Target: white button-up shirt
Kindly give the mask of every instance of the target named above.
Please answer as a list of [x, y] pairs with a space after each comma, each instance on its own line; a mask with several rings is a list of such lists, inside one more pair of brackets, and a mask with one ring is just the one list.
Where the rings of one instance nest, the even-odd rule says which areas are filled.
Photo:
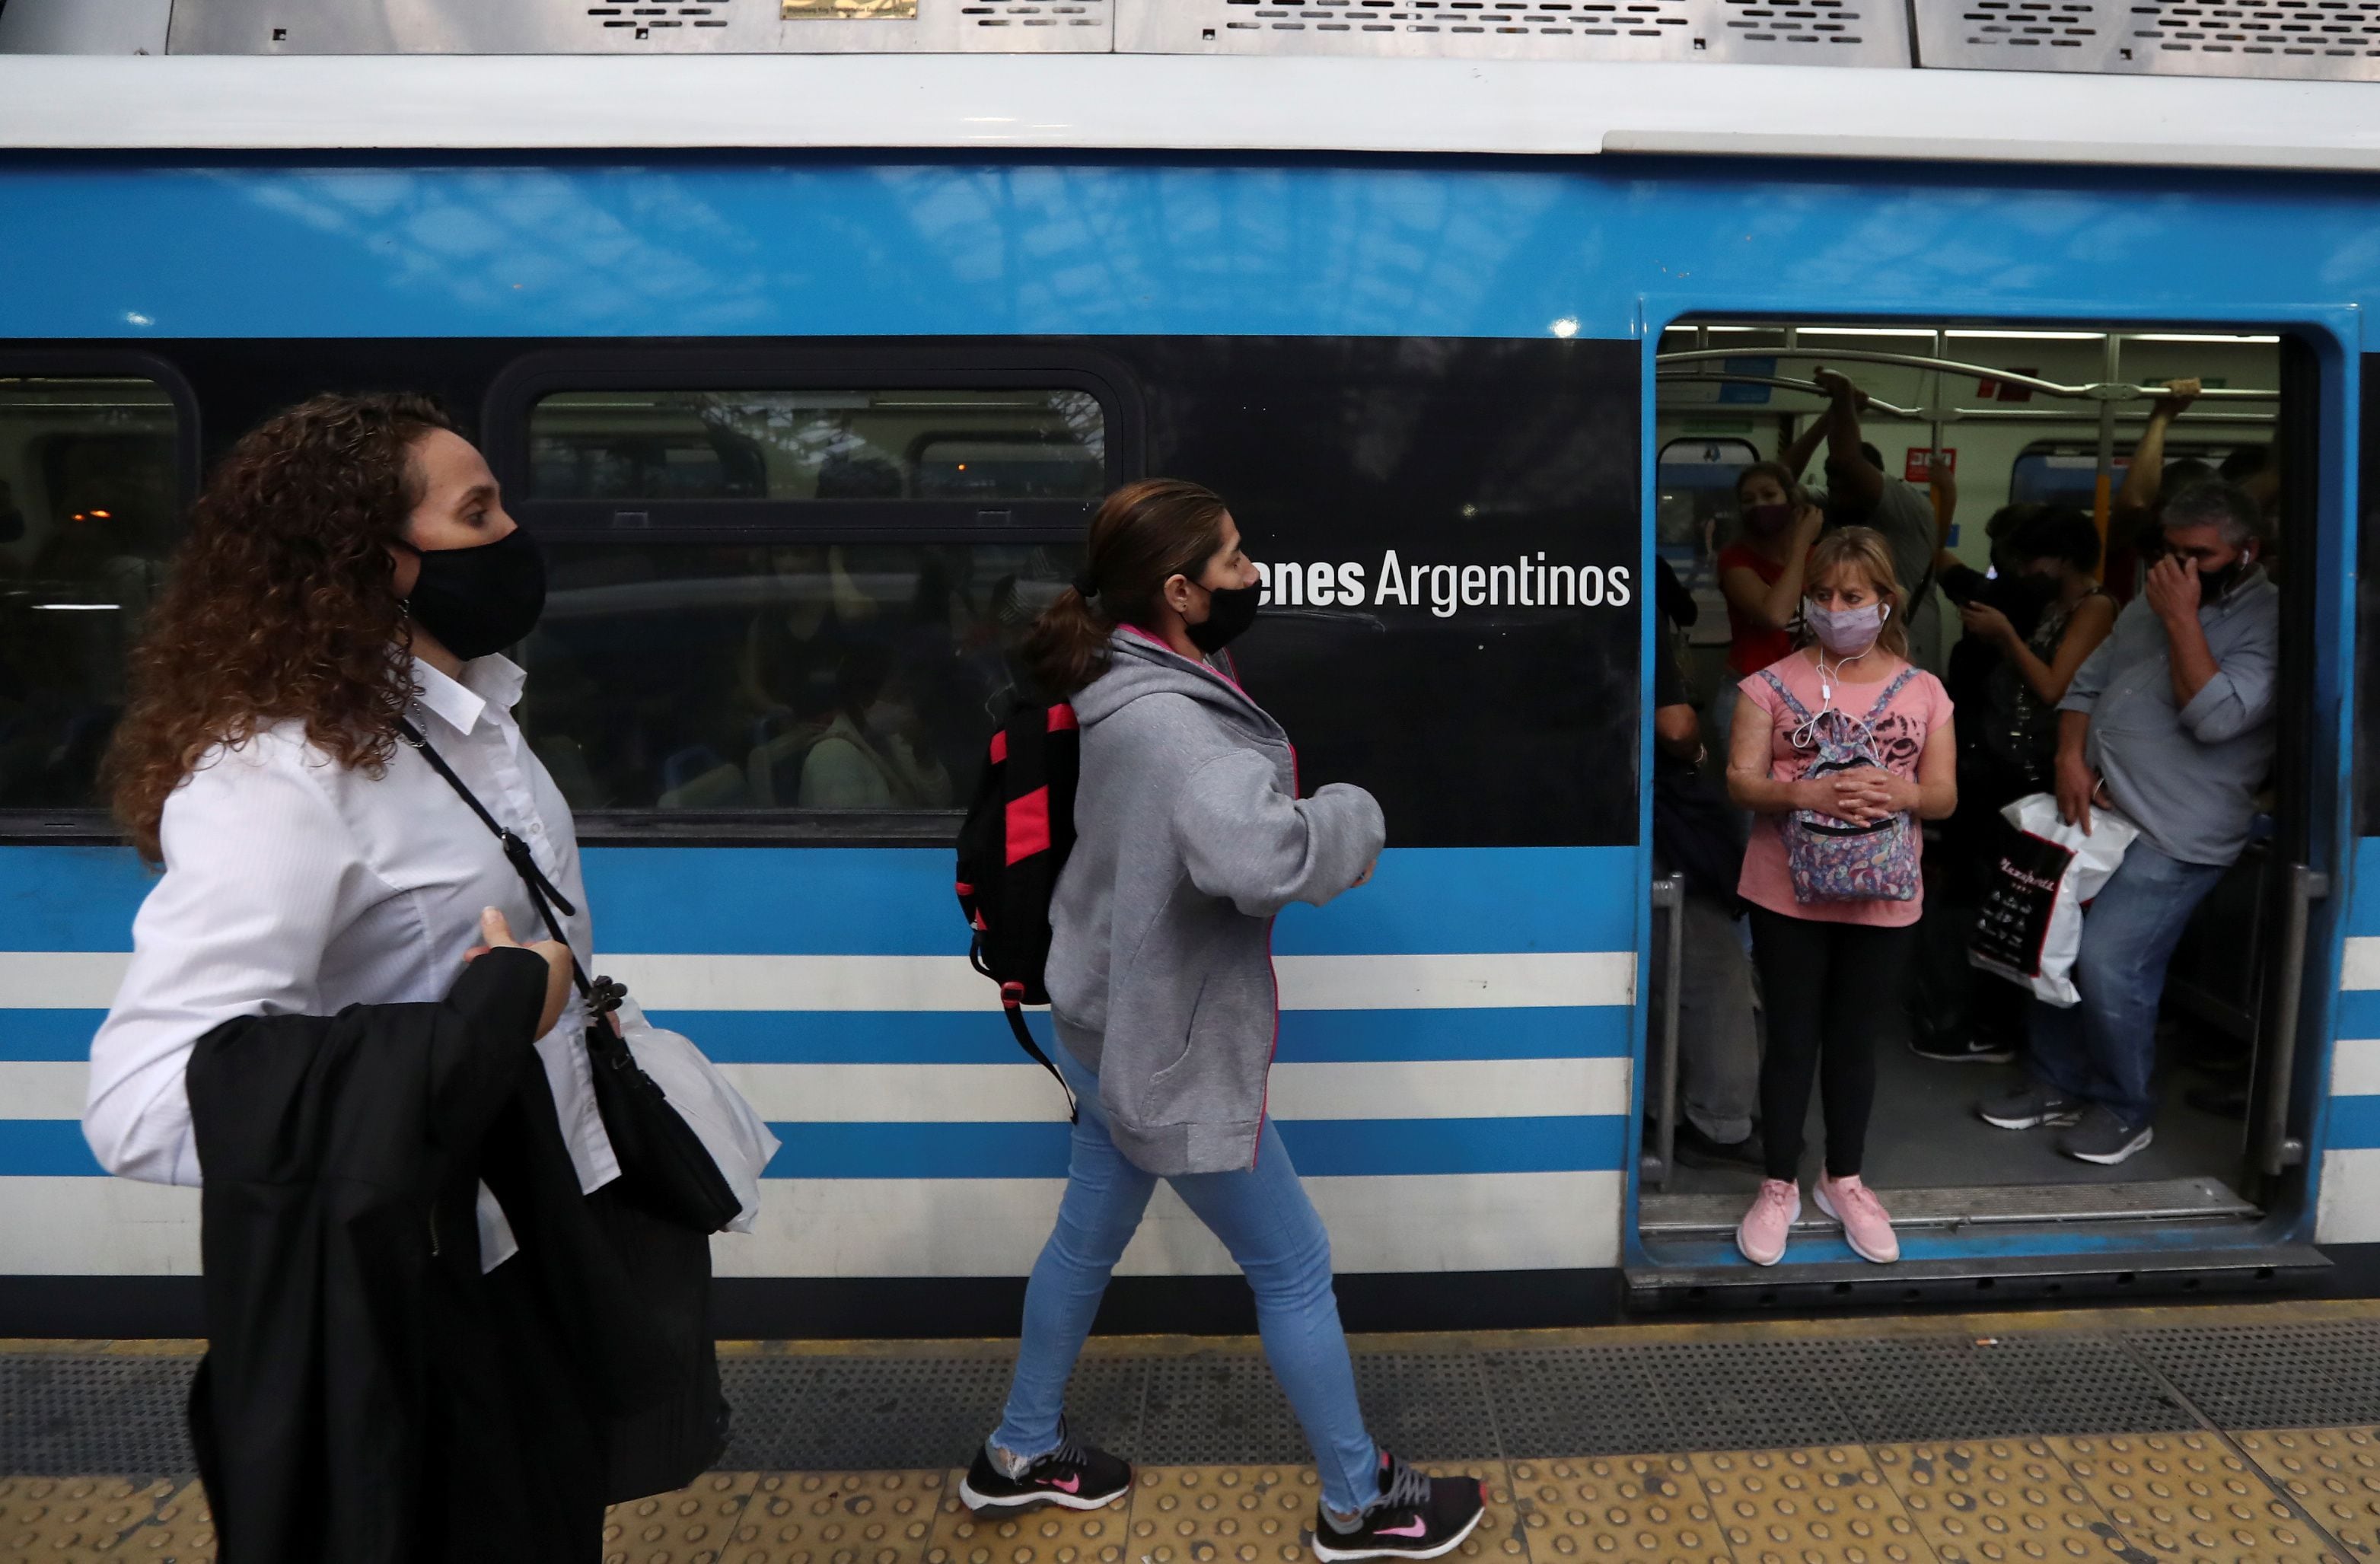
[[[419, 753], [400, 742], [382, 778], [343, 767], [306, 742], [302, 723], [285, 721], [236, 749], [215, 748], [166, 800], [160, 828], [165, 871], [136, 915], [130, 967], [93, 1044], [84, 1131], [98, 1160], [113, 1173], [158, 1182], [200, 1183], [184, 1072], [197, 1039], [225, 1021], [243, 1015], [333, 1015], [346, 1005], [437, 1000], [447, 992], [479, 939], [481, 909], [497, 906], [523, 942], [547, 937], [533, 903], [494, 835]], [[593, 970], [590, 928], [571, 812], [511, 715], [525, 683], [522, 670], [500, 655], [466, 663], [459, 682], [416, 660], [414, 723], [494, 818], [524, 841], [550, 881], [578, 912], [563, 922], [580, 964]], [[593, 1095], [577, 994], [538, 1047], [582, 1189], [592, 1192], [620, 1173]], [[483, 1264], [493, 1266], [516, 1246], [486, 1189], [480, 1201]]]

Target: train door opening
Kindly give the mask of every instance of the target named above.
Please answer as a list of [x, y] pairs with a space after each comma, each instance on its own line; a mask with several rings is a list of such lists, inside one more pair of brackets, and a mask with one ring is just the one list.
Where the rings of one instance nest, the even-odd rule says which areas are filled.
[[[2298, 1021], [2309, 976], [2308, 909], [2325, 886], [2311, 865], [2331, 799], [2315, 782], [2337, 738], [2312, 722], [2319, 576], [2313, 542], [2317, 372], [2313, 350], [2283, 333], [2104, 326], [1737, 321], [1691, 320], [1664, 333], [1656, 366], [1655, 646], [1674, 676], [1656, 721], [1654, 945], [1649, 988], [1635, 1293], [1660, 1302], [1815, 1278], [1838, 1291], [1864, 1283], [1962, 1293], [2035, 1277], [2041, 1291], [2081, 1291], [2095, 1267], [2134, 1277], [2164, 1267], [2192, 1288], [2217, 1273], [2272, 1276], [2312, 1252], [2277, 1256], [2253, 1236], [2306, 1197], [2302, 1127], [2290, 1121], [2291, 1079], [2323, 1066], [2325, 1038]], [[1863, 1175], [1892, 1211], [1903, 1259], [1888, 1270], [1857, 1259], [1838, 1225], [1806, 1201], [1781, 1268], [1757, 1271], [1738, 1254], [1733, 1231], [1763, 1179], [1758, 1081], [1769, 1019], [1746, 920], [1720, 878], [1726, 826], [1771, 830], [1728, 801], [1724, 780], [1738, 682], [1807, 638], [1799, 616], [1774, 616], [1779, 560], [1854, 520], [1882, 531], [1910, 593], [1911, 661], [1941, 677], [1955, 705], [1961, 812], [1925, 828], [1923, 913], [1906, 948], [1907, 998], [1879, 1023]], [[2126, 652], [2119, 621], [2154, 612], [2146, 593], [2170, 503], [2202, 482], [2252, 507], [2279, 635], [2238, 653], [2258, 737], [2246, 744], [2212, 724], [2206, 782], [2157, 799], [2177, 817], [2143, 822], [2204, 898], [2183, 926], [2155, 1012], [2147, 1143], [2117, 1160], [2082, 1160], [2082, 1126], [1997, 1127], [1977, 1109], [2026, 1085], [2035, 1000], [2018, 986], [1970, 964], [1978, 905], [2003, 843], [2000, 806], [2055, 789], [2060, 701], [2086, 652], [2111, 637], [2108, 664]], [[1797, 1170], [1805, 1193], [1823, 1167], [1823, 1091], [1813, 1085]], [[2136, 709], [2181, 734], [2169, 669]], [[1809, 522], [1757, 507], [1790, 496], [1819, 513]], [[2214, 782], [2220, 766], [2258, 773], [2227, 792]]]

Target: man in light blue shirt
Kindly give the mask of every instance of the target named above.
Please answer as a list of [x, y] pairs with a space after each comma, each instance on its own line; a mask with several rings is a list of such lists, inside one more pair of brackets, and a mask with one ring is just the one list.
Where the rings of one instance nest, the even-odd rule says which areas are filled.
[[2023, 1092], [1982, 1105], [1981, 1116], [2000, 1128], [2071, 1125], [2059, 1148], [2076, 1158], [2112, 1167], [2148, 1146], [2153, 1136], [2155, 1029], [2167, 965], [2191, 915], [2249, 842], [2257, 793], [2271, 771], [2279, 634], [2278, 591], [2257, 563], [2264, 547], [2260, 509], [2238, 487], [2213, 479], [2189, 487], [2168, 503], [2162, 525], [2167, 553], [2149, 572], [2143, 594], [2119, 615], [2113, 632], [2077, 673], [2062, 703], [2056, 787], [2061, 817], [2088, 830], [2094, 806], [2117, 808], [2142, 832], [2086, 914], [2073, 976], [2081, 1001], [2070, 1010], [2034, 1002], [2030, 1031], [2033, 1081]]

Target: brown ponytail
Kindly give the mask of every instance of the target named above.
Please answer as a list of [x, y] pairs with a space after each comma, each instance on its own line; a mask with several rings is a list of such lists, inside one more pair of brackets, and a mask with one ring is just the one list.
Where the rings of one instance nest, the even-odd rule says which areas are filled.
[[1196, 581], [1208, 560], [1220, 549], [1226, 507], [1220, 497], [1202, 486], [1181, 479], [1151, 479], [1127, 485], [1108, 495], [1090, 525], [1083, 575], [1038, 617], [1026, 638], [1023, 652], [1034, 677], [1051, 699], [1070, 697], [1107, 671], [1107, 639], [1117, 624], [1152, 625], [1164, 583], [1177, 573]]

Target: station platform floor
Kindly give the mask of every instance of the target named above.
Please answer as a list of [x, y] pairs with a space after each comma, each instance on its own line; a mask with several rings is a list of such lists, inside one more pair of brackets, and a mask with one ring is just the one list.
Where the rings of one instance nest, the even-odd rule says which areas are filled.
[[[2024, 1561], [2372, 1560], [2380, 1543], [2380, 1303], [2299, 1301], [2079, 1312], [1632, 1325], [1582, 1330], [1355, 1338], [1358, 1379], [1376, 1436], [1418, 1463], [1483, 1477], [1492, 1498], [1488, 1519], [1455, 1558], [1530, 1564], [1644, 1559], [1729, 1564], [2021, 1564]], [[1070, 1414], [1075, 1433], [1140, 1462], [1135, 1491], [1105, 1510], [975, 1522], [955, 1500], [958, 1473], [996, 1417], [1014, 1348], [1003, 1340], [725, 1343], [722, 1367], [737, 1425], [721, 1468], [683, 1491], [613, 1508], [606, 1532], [605, 1564], [1302, 1564], [1317, 1497], [1302, 1440], [1251, 1340], [1095, 1338], [1075, 1381]], [[212, 1560], [214, 1542], [180, 1419], [198, 1342], [0, 1341], [0, 1564]]]

